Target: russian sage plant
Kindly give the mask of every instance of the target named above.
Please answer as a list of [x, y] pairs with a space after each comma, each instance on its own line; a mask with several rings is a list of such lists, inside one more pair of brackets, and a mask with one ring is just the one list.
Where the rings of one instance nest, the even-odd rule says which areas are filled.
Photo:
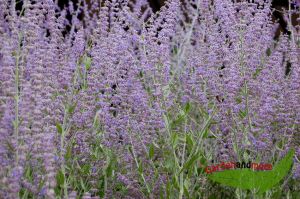
[[299, 1], [289, 1], [289, 9], [282, 12], [288, 26], [288, 34], [281, 34], [277, 39], [275, 35], [278, 25], [272, 18], [271, 0], [234, 1], [230, 0], [167, 0], [160, 10], [154, 14], [147, 0], [123, 1], [116, 0], [96, 1], [78, 0], [76, 5], [71, 1], [62, 9], [55, 0], [0, 0], [0, 198], [167, 198], [236, 198], [256, 197], [256, 193], [222, 186], [210, 181], [203, 169], [212, 162], [233, 161], [248, 161], [276, 163], [292, 148], [296, 151], [292, 170], [282, 183], [264, 193], [263, 198], [300, 197], [300, 22]]

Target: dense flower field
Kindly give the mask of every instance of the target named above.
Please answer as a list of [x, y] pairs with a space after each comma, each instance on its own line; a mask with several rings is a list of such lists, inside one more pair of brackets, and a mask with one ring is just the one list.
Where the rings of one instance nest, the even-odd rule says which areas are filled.
[[[0, 0], [0, 198], [6, 199], [27, 198], [134, 198], [180, 198], [300, 198], [300, 25], [292, 25], [292, 16], [298, 16], [296, 22], [300, 24], [298, 1], [292, 1], [294, 6], [284, 11], [283, 15], [288, 25], [289, 34], [281, 34], [276, 40], [274, 37], [278, 24], [271, 19], [271, 0], [240, 1], [222, 0], [168, 0], [159, 12], [153, 13], [146, 0], [122, 0], [92, 1], [88, 4], [83, 0], [76, 5], [70, 4], [63, 9], [59, 8], [54, 0]], [[207, 165], [223, 162], [249, 161], [276, 164], [291, 148], [295, 149], [292, 168], [284, 180], [262, 195], [257, 195], [255, 190], [244, 190], [227, 187], [209, 180], [204, 169]]]

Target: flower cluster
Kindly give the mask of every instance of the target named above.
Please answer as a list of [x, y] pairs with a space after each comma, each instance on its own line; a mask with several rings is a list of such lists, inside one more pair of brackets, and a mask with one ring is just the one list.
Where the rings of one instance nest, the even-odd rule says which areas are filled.
[[[76, 5], [71, 2], [63, 8], [59, 7], [54, 0], [30, 1], [0, 0], [0, 198], [77, 198], [107, 198], [128, 196], [134, 198], [166, 196], [170, 191], [168, 187], [173, 183], [180, 189], [179, 197], [188, 192], [188, 182], [178, 182], [178, 176], [185, 175], [181, 169], [195, 162], [190, 161], [186, 164], [170, 161], [167, 157], [187, 156], [195, 151], [186, 146], [187, 141], [219, 161], [236, 161], [245, 156], [249, 159], [259, 156], [263, 162], [273, 161], [273, 157], [282, 156], [290, 148], [296, 148], [294, 178], [300, 178], [300, 151], [300, 21], [298, 6], [284, 12], [291, 35], [281, 34], [278, 40], [274, 40], [277, 24], [272, 19], [271, 0], [238, 1], [224, 0], [168, 0], [158, 13], [154, 13], [146, 0], [127, 1], [107, 0], [103, 2], [79, 0]], [[182, 134], [184, 142], [182, 151], [175, 149], [179, 141]], [[181, 170], [169, 169], [176, 164]], [[170, 174], [180, 170], [177, 177]], [[188, 137], [189, 132], [194, 132], [192, 138]], [[206, 135], [197, 135], [204, 130]]]

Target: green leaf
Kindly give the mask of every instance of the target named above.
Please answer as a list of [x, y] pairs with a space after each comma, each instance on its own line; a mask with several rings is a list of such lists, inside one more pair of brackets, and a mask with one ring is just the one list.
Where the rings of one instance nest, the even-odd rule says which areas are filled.
[[65, 157], [66, 160], [70, 160], [72, 156], [72, 145], [69, 145], [67, 148], [66, 152]]
[[187, 189], [188, 190], [191, 184], [188, 178], [186, 178], [184, 182], [184, 185]]
[[185, 179], [184, 184], [184, 193], [186, 197], [187, 195], [187, 198], [191, 198], [190, 197], [189, 191], [190, 183], [188, 179]]
[[81, 169], [82, 174], [87, 175], [90, 173], [91, 165], [87, 164], [85, 164]]
[[188, 152], [191, 152], [194, 146], [194, 141], [191, 135], [192, 134], [186, 134], [185, 139], [185, 141], [187, 146]]
[[300, 198], [300, 191], [293, 191], [292, 194], [292, 198]]
[[154, 144], [152, 143], [149, 148], [149, 154], [148, 154], [150, 159], [152, 159], [154, 156]]
[[193, 147], [194, 145], [194, 141], [191, 135], [192, 134], [186, 134], [186, 137], [185, 141], [186, 139], [186, 143], [189, 147]]
[[178, 52], [178, 47], [176, 46], [174, 46], [172, 50], [172, 51], [175, 56]]
[[171, 141], [173, 148], [177, 148], [176, 147], [178, 143], [179, 137], [178, 139], [178, 134], [174, 132], [173, 132], [171, 136]]
[[128, 149], [130, 153], [132, 156], [133, 157], [135, 157], [132, 149], [132, 146], [128, 146]]
[[64, 181], [65, 177], [62, 171], [60, 170], [59, 170], [56, 176], [57, 187], [58, 186], [63, 187], [64, 185]]
[[238, 188], [251, 190], [255, 189], [259, 190], [259, 193], [263, 193], [271, 188], [282, 180], [287, 174], [292, 165], [293, 161], [294, 150], [292, 148], [288, 153], [273, 169], [272, 171], [254, 171], [249, 169], [233, 170], [227, 170], [220, 172], [212, 173], [207, 177], [212, 180], [228, 186], [230, 186]]
[[87, 71], [90, 70], [91, 66], [92, 60], [90, 57], [86, 57], [85, 60], [85, 67]]
[[100, 197], [103, 198], [105, 195], [105, 180], [103, 176], [102, 175], [98, 182], [98, 189], [99, 191], [98, 192]]
[[81, 187], [85, 192], [86, 190], [86, 188], [85, 183], [84, 183], [82, 178], [80, 178], [80, 183]]
[[207, 162], [205, 157], [202, 155], [200, 159], [200, 164], [204, 166], [202, 167], [207, 166]]
[[57, 122], [56, 125], [57, 130], [60, 135], [62, 134], [63, 130], [63, 129], [60, 123]]
[[[261, 186], [261, 192], [263, 192], [271, 188], [282, 180], [288, 173], [293, 163], [293, 157], [295, 152], [294, 149], [291, 149], [282, 160], [278, 163], [277, 164], [271, 172], [272, 175], [270, 175], [270, 180], [268, 184], [264, 184], [264, 186]], [[265, 176], [261, 175], [264, 173], [260, 173], [262, 179]]]
[[262, 68], [257, 68], [253, 75], [253, 78], [256, 79], [261, 72], [262, 70]]
[[166, 194], [168, 199], [171, 198], [171, 193], [172, 189], [171, 191], [172, 187], [171, 183], [172, 182], [168, 181], [166, 187]]
[[193, 165], [194, 167], [195, 162], [201, 157], [200, 154], [201, 153], [197, 153], [195, 154], [185, 163], [180, 172], [180, 173], [185, 170], [187, 169], [187, 170], [191, 168]]
[[185, 115], [183, 114], [179, 114], [176, 119], [172, 121], [170, 126], [172, 127], [170, 128], [173, 128], [177, 126], [185, 120]]
[[207, 138], [209, 133], [209, 129], [207, 128], [206, 128], [203, 133], [202, 137], [205, 138]]
[[244, 110], [240, 110], [239, 113], [240, 118], [242, 119], [246, 117], [247, 115], [247, 110], [242, 111]]
[[106, 168], [105, 173], [106, 171], [106, 176], [109, 177], [113, 176], [113, 171], [115, 170], [116, 160], [115, 156], [112, 154], [110, 154], [109, 162]]
[[189, 102], [187, 102], [184, 107], [184, 113], [187, 114], [190, 112], [191, 108], [191, 103]]
[[143, 78], [143, 71], [140, 71], [139, 73], [139, 77], [142, 78]]
[[239, 104], [242, 102], [242, 98], [240, 97], [238, 97], [235, 99], [238, 105]]
[[138, 165], [138, 171], [141, 175], [143, 172], [143, 166], [141, 162], [139, 162]]
[[112, 163], [109, 163], [106, 169], [106, 175], [107, 177], [111, 177], [113, 173], [113, 167]]
[[165, 196], [163, 188], [164, 187], [160, 187], [160, 199], [164, 199], [165, 198], [164, 194]]
[[173, 187], [179, 190], [180, 190], [180, 185], [179, 184], [178, 177], [175, 175], [174, 177], [173, 175], [172, 182]]
[[268, 48], [266, 52], [267, 56], [270, 56], [272, 52], [271, 48]]
[[72, 105], [70, 105], [68, 106], [67, 111], [69, 114], [73, 114], [74, 111], [76, 107], [76, 104]]
[[166, 160], [164, 164], [164, 166], [167, 170], [168, 171], [173, 171], [175, 168], [175, 163], [173, 159], [170, 158]]

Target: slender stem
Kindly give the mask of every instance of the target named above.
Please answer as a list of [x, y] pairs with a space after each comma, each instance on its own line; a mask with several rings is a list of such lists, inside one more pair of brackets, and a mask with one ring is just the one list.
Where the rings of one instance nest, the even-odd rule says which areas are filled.
[[175, 71], [174, 75], [170, 78], [169, 83], [169, 84], [173, 84], [173, 81], [175, 81], [176, 74], [183, 70], [183, 68], [180, 68], [181, 63], [186, 51], [186, 46], [189, 45], [190, 40], [192, 36], [193, 30], [196, 22], [198, 18], [200, 5], [201, 1], [199, 0], [197, 1], [197, 5], [196, 12], [192, 20], [191, 26], [189, 30], [185, 36], [182, 43], [181, 42], [180, 46], [178, 50], [177, 67], [175, 70]]
[[67, 109], [65, 108], [64, 112], [64, 116], [62, 128], [62, 132], [60, 142], [61, 151], [60, 152], [60, 157], [62, 162], [61, 165], [61, 170], [63, 174], [64, 178], [64, 186], [63, 184], [64, 196], [66, 198], [68, 198], [68, 194], [67, 187], [66, 177], [65, 164], [63, 154], [64, 147], [65, 131], [67, 119]]
[[[242, 69], [242, 73], [244, 81], [244, 91], [246, 107], [246, 113], [248, 121], [248, 123], [250, 131], [251, 131], [252, 128], [251, 125], [252, 122], [251, 121], [249, 105], [249, 99], [248, 86], [246, 78], [246, 70], [244, 60], [244, 56], [243, 46], [244, 42], [243, 38], [242, 31], [239, 31], [240, 43], [240, 48], [242, 52], [241, 53], [239, 59], [240, 57], [240, 64]], [[243, 130], [244, 134], [245, 143], [247, 144], [249, 142], [248, 140], [247, 131]]]
[[294, 35], [292, 22], [291, 7], [291, 1], [290, 0], [288, 1], [289, 5], [288, 8], [289, 8], [288, 12], [289, 18], [288, 24], [290, 32], [291, 32], [292, 43], [294, 46], [295, 42]]
[[[169, 139], [172, 139], [172, 133], [170, 129], [169, 120], [167, 116], [165, 115], [164, 115], [166, 119], [165, 123], [166, 123], [168, 135], [169, 135]], [[173, 143], [171, 146], [174, 159], [177, 167], [180, 167], [178, 159], [176, 154], [176, 150], [173, 145]], [[172, 143], [172, 141], [169, 142]]]
[[[179, 199], [182, 199], [184, 191], [184, 172], [180, 172], [180, 188]], [[181, 159], [181, 169], [183, 166], [185, 161], [185, 157], [186, 143], [186, 139], [184, 142], [183, 151]], [[187, 124], [187, 120], [185, 117], [185, 128], [184, 132], [186, 136]]]
[[[136, 165], [139, 170], [140, 166], [137, 159], [135, 152], [132, 138], [130, 129], [129, 131], [129, 135], [130, 141], [132, 148], [132, 154], [135, 161]], [[146, 187], [148, 195], [150, 196], [151, 192], [147, 182], [144, 176], [143, 172], [139, 172], [140, 175]]]
[[192, 157], [192, 156], [198, 152], [200, 147], [201, 142], [205, 131], [210, 124], [212, 119], [214, 115], [216, 110], [215, 108], [215, 104], [214, 103], [213, 111], [212, 113], [206, 121], [206, 122], [202, 128], [200, 132], [200, 135], [196, 143], [197, 144], [196, 148], [193, 148], [190, 154], [190, 155], [187, 160], [188, 162]]
[[[21, 39], [22, 37], [20, 33], [18, 35], [19, 40], [18, 45], [18, 49], [16, 57], [16, 62], [15, 79], [15, 97], [14, 95], [15, 101], [15, 121], [14, 132], [15, 138], [17, 141], [18, 144], [19, 142], [19, 107], [20, 93], [19, 89], [20, 85], [19, 76], [19, 65], [21, 49]], [[19, 147], [17, 144], [16, 155], [16, 163], [18, 166], [19, 158]]]

